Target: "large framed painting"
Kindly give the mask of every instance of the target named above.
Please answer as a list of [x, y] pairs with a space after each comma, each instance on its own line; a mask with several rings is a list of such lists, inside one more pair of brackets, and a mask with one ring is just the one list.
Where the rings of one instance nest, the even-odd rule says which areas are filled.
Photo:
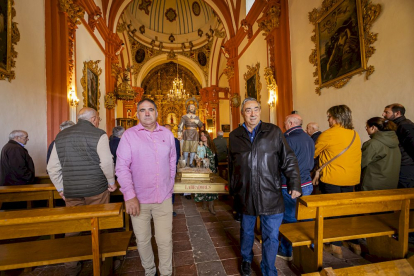
[[[377, 7], [371, 4], [366, 0], [349, 0], [329, 1], [325, 0], [320, 10], [314, 9], [309, 15], [309, 19], [315, 26], [315, 35], [312, 39], [316, 45], [316, 50], [313, 50], [309, 60], [317, 67], [316, 73], [318, 78], [315, 82], [319, 87], [315, 90], [319, 95], [321, 88], [333, 86], [339, 89], [348, 82], [352, 76], [367, 71], [366, 79], [374, 70], [373, 66], [367, 67], [367, 60], [373, 54], [372, 47], [365, 48], [371, 43], [367, 43], [367, 39], [371, 39], [373, 44], [376, 39], [376, 35], [369, 33], [369, 28], [363, 20], [367, 21], [371, 19], [365, 19], [365, 14], [371, 11], [366, 11], [366, 7], [370, 5]], [[379, 10], [373, 13], [374, 19], [378, 16], [380, 10], [379, 6]], [[368, 32], [364, 32], [368, 27]]]
[[15, 78], [15, 72], [11, 69], [15, 67], [15, 63], [14, 59], [17, 57], [17, 53], [14, 49], [14, 47], [20, 39], [20, 34], [16, 23], [12, 21], [16, 14], [14, 7], [13, 9], [14, 2], [13, 0], [0, 0], [0, 80], [8, 79], [10, 81]]
[[83, 75], [81, 79], [81, 84], [84, 90], [82, 94], [83, 96], [84, 107], [89, 107], [93, 108], [99, 112], [99, 106], [101, 93], [100, 92], [100, 81], [99, 77], [102, 73], [102, 69], [98, 65], [101, 60], [95, 61], [89, 61], [84, 63]]
[[251, 67], [251, 66], [247, 65], [247, 69], [248, 71], [244, 74], [245, 84], [245, 90], [246, 88], [245, 94], [245, 98], [249, 98], [248, 97], [257, 99], [257, 100], [260, 104], [260, 93], [262, 85], [261, 86], [259, 71], [260, 67], [260, 63], [255, 64], [257, 65]]

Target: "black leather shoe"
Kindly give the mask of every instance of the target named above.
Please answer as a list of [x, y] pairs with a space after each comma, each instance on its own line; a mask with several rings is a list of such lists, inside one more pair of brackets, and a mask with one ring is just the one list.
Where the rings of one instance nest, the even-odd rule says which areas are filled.
[[250, 276], [251, 274], [251, 263], [246, 261], [243, 261], [241, 265], [241, 275], [244, 276]]
[[191, 195], [185, 195], [185, 197], [187, 200], [191, 200], [191, 198], [192, 200]]

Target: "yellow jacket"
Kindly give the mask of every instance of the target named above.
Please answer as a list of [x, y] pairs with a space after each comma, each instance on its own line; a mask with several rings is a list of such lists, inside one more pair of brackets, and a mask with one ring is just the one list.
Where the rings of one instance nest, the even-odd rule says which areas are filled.
[[[348, 150], [322, 170], [322, 174], [320, 180], [325, 183], [340, 186], [352, 186], [360, 183], [361, 165], [361, 141], [357, 132], [352, 146]], [[322, 133], [318, 138], [315, 145], [315, 158], [319, 157], [319, 167], [337, 155], [348, 146], [351, 142], [354, 134], [354, 130], [345, 129], [339, 125], [335, 125]]]

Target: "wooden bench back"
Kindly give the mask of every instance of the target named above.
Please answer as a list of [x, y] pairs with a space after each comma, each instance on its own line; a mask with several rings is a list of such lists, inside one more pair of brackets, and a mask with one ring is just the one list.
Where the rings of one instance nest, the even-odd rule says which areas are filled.
[[316, 195], [304, 196], [297, 201], [296, 216], [297, 220], [315, 219], [316, 217], [317, 208], [323, 207], [323, 217], [330, 217], [365, 214], [394, 211], [402, 210], [401, 209], [402, 202], [406, 200], [410, 200], [410, 208], [414, 208], [414, 188], [409, 189], [402, 189], [375, 191], [368, 191], [348, 193]]
[[91, 218], [98, 218], [99, 229], [106, 229], [119, 228], [123, 227], [122, 203], [109, 203], [111, 204], [93, 205], [71, 207], [55, 208], [25, 210], [9, 212], [0, 212], [0, 240], [8, 239], [37, 236], [66, 233], [86, 231], [91, 231]]

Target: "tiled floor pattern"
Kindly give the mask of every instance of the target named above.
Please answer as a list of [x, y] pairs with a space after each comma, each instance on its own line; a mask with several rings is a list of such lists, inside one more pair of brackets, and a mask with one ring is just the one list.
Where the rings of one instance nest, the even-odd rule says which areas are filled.
[[[215, 203], [215, 208], [217, 213], [214, 217], [207, 211], [202, 209], [200, 203], [196, 203], [192, 200], [188, 200], [181, 196], [176, 196], [174, 211], [178, 214], [173, 220], [173, 275], [179, 276], [196, 275], [203, 276], [240, 275], [239, 268], [241, 263], [239, 222], [235, 221], [232, 214], [232, 201], [221, 199]], [[367, 255], [365, 259], [343, 248], [344, 259], [338, 259], [327, 253], [324, 253], [324, 267], [340, 268], [370, 263]], [[120, 268], [116, 271], [116, 275], [145, 275], [137, 250], [129, 251]], [[21, 274], [21, 270], [9, 271], [5, 275], [26, 275], [59, 276], [64, 275], [64, 265], [50, 265], [52, 266], [39, 267], [28, 273]], [[280, 276], [300, 275], [299, 271], [288, 262], [277, 258], [276, 267]], [[253, 248], [254, 260], [252, 266], [252, 275], [262, 275], [260, 271], [261, 251], [261, 244], [256, 240]], [[83, 262], [81, 276], [92, 275], [92, 262]], [[155, 258], [158, 264], [156, 241], [152, 240]], [[413, 246], [410, 244], [410, 251], [414, 251]]]

